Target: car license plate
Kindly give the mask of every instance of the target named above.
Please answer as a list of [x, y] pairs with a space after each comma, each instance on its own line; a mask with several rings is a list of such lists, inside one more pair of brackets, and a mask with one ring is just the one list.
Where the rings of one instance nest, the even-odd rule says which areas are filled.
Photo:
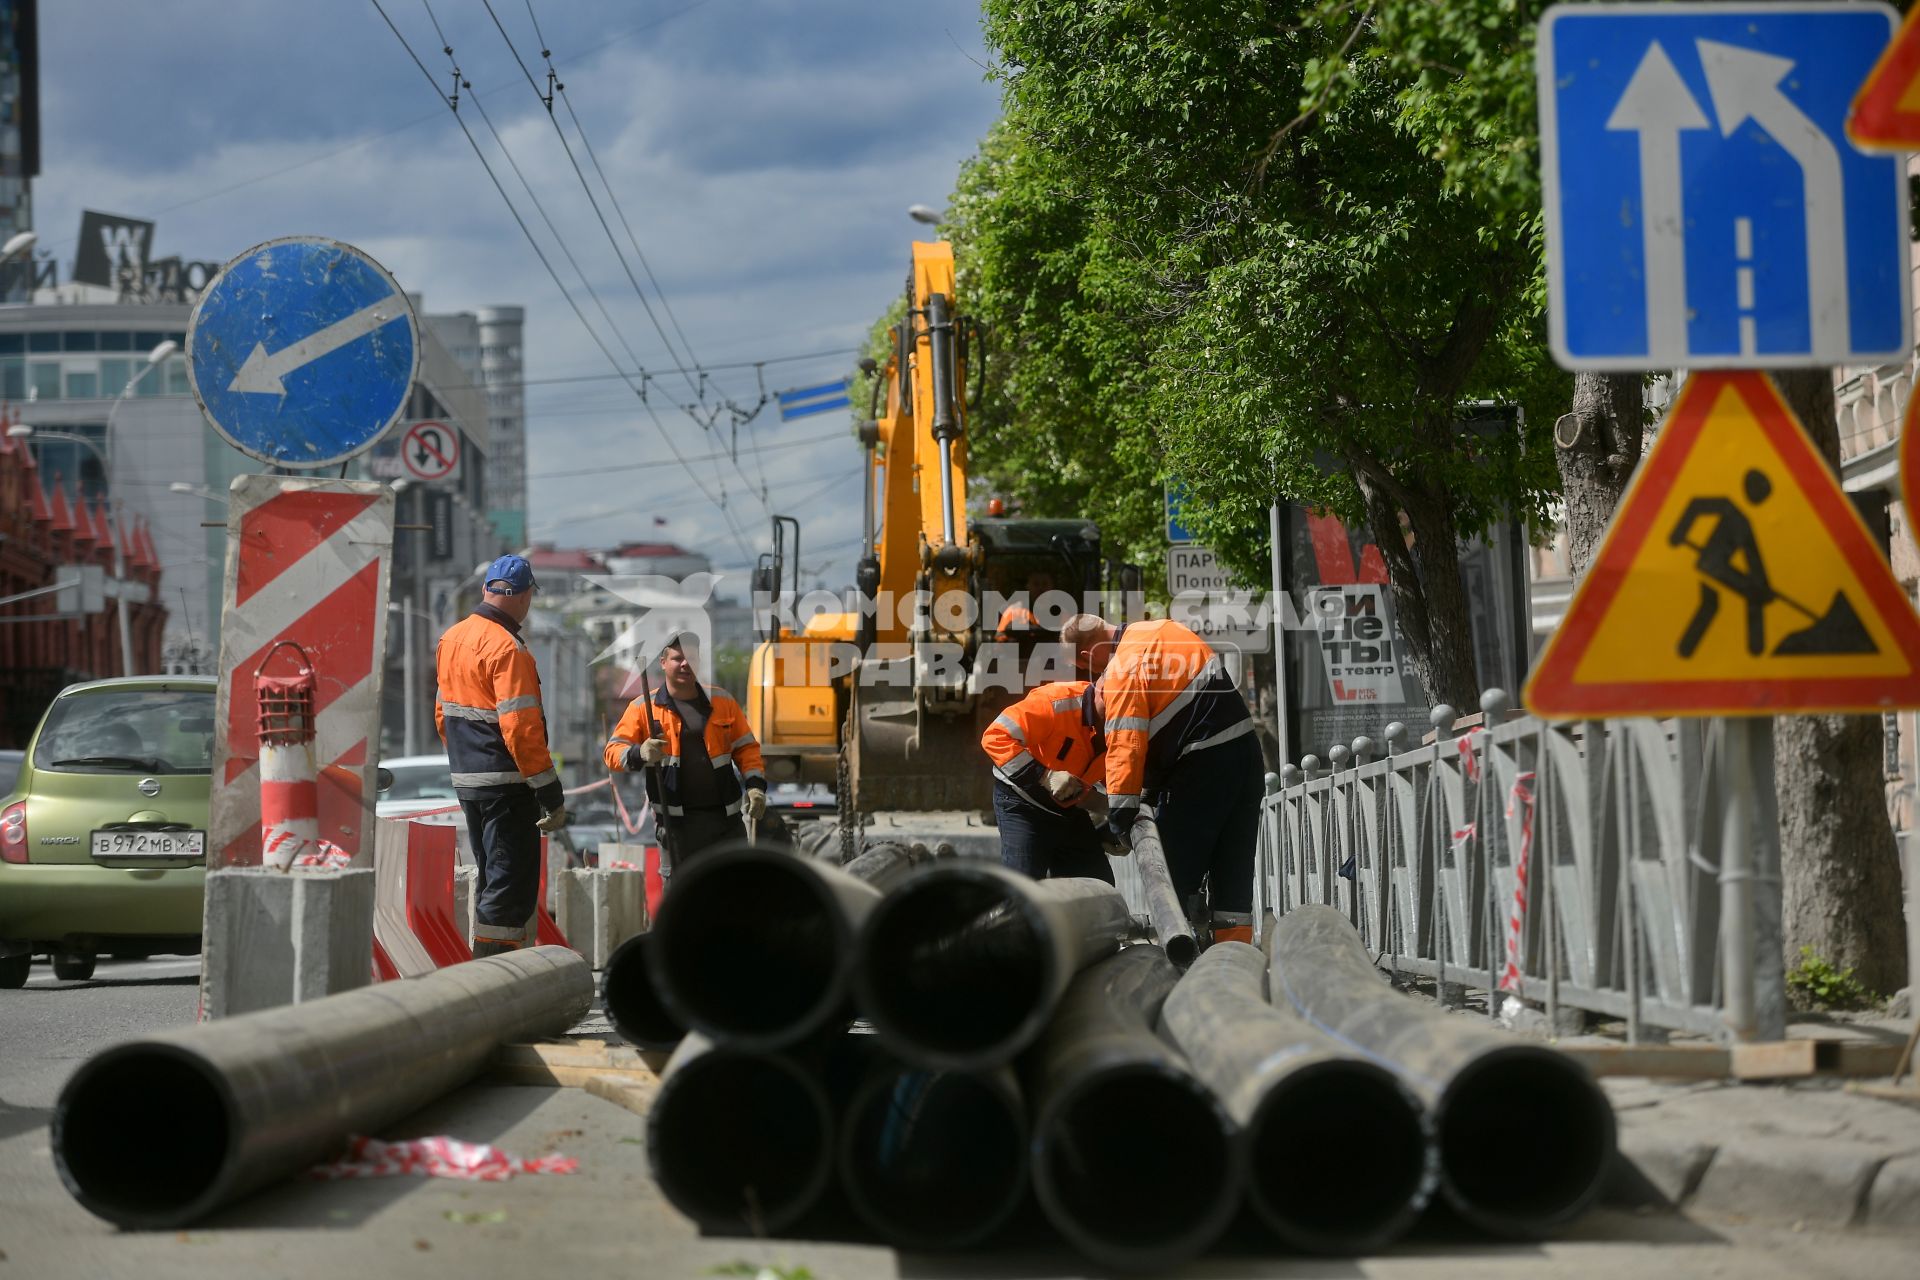
[[200, 858], [204, 856], [205, 831], [107, 830], [96, 830], [91, 833], [91, 854], [95, 859], [106, 860], [131, 859]]

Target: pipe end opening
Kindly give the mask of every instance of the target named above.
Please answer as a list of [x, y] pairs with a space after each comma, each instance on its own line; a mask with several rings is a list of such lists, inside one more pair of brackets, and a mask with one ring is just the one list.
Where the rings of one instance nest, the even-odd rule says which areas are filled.
[[1043, 929], [1022, 900], [991, 878], [929, 873], [893, 891], [869, 919], [861, 980], [869, 1017], [909, 1054], [916, 1052], [949, 1065], [1017, 1050], [1039, 1027], [1046, 1013], [1053, 960]]
[[798, 859], [784, 853], [759, 856], [727, 855], [724, 861], [690, 863], [661, 913], [652, 962], [660, 966], [674, 1011], [689, 1025], [717, 1038], [779, 1041], [811, 1027], [839, 1001], [849, 942], [835, 902]]
[[53, 1150], [60, 1176], [72, 1194], [93, 1213], [124, 1227], [149, 1228], [181, 1225], [209, 1206], [228, 1161], [233, 1127], [225, 1094], [213, 1072], [195, 1059], [163, 1046], [138, 1045], [107, 1053], [82, 1066], [60, 1095], [53, 1121]]
[[685, 1030], [659, 997], [650, 970], [653, 959], [651, 934], [640, 933], [627, 940], [610, 956], [602, 982], [603, 1003], [608, 1016], [618, 1034], [630, 1043], [643, 1049], [660, 1050], [672, 1048], [684, 1037]]
[[883, 1073], [863, 1088], [847, 1116], [841, 1167], [849, 1198], [858, 1212], [885, 1237], [908, 1248], [955, 1248], [979, 1241], [1016, 1210], [1026, 1183], [1026, 1134], [1016, 1101], [981, 1077], [962, 1073], [909, 1071]]
[[1399, 1236], [1413, 1223], [1430, 1192], [1429, 1146], [1419, 1105], [1388, 1072], [1368, 1064], [1343, 1059], [1310, 1068], [1271, 1090], [1249, 1128], [1249, 1194], [1254, 1209], [1282, 1238], [1298, 1247], [1324, 1253], [1352, 1253], [1378, 1247]]
[[655, 1104], [649, 1135], [649, 1154], [657, 1181], [672, 1202], [695, 1221], [718, 1230], [764, 1234], [778, 1230], [801, 1216], [822, 1191], [831, 1172], [828, 1107], [818, 1086], [785, 1060], [712, 1051], [676, 1072]]
[[1122, 1259], [1141, 1266], [1169, 1265], [1200, 1252], [1224, 1228], [1238, 1207], [1237, 1158], [1228, 1121], [1213, 1097], [1194, 1079], [1150, 1065], [1108, 1070], [1081, 1085], [1046, 1116], [1035, 1151], [1034, 1180], [1051, 1219], [1084, 1252], [1101, 1261]]
[[1577, 1216], [1595, 1200], [1614, 1157], [1616, 1132], [1614, 1115], [1606, 1096], [1579, 1065], [1545, 1048], [1517, 1047], [1483, 1057], [1460, 1072], [1448, 1087], [1440, 1107], [1439, 1132], [1443, 1175], [1451, 1198], [1466, 1217], [1486, 1228], [1513, 1235], [1534, 1236]]

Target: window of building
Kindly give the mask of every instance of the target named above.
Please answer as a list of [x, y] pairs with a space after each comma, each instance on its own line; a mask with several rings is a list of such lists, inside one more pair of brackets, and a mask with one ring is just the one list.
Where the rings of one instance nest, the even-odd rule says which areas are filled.
[[57, 400], [61, 398], [61, 368], [58, 362], [36, 361], [29, 365], [28, 399], [36, 401]]
[[20, 358], [0, 358], [0, 400], [16, 404], [26, 400], [26, 362]]
[[23, 353], [25, 349], [25, 335], [17, 334], [0, 334], [0, 355], [10, 355]]
[[134, 334], [123, 331], [106, 331], [99, 334], [99, 349], [103, 351], [133, 351]]
[[52, 332], [37, 332], [27, 335], [28, 350], [35, 353], [56, 352], [60, 350], [60, 334]]
[[[187, 395], [191, 393], [191, 389], [186, 360], [176, 358], [165, 361], [166, 394], [175, 395]], [[147, 381], [159, 382], [162, 375], [156, 374]]]
[[89, 352], [97, 350], [99, 335], [92, 331], [73, 331], [62, 334], [64, 350], [72, 352]]
[[133, 373], [134, 366], [132, 360], [107, 358], [101, 360], [99, 366], [100, 385], [108, 395], [119, 396]]
[[98, 398], [100, 394], [99, 379], [97, 367], [91, 368], [69, 367], [65, 372], [65, 396], [70, 399], [89, 399]]
[[[167, 394], [167, 375], [165, 370], [159, 370], [149, 374], [140, 380], [134, 389], [134, 397], [155, 397]], [[134, 335], [136, 344], [142, 335]]]

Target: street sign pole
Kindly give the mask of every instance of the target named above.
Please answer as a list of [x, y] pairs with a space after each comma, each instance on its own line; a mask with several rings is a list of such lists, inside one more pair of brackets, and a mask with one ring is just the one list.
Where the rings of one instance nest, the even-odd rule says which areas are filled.
[[[1724, 802], [1719, 869], [1724, 1020], [1734, 1041], [1744, 1043], [1755, 1041], [1757, 1030], [1754, 984], [1755, 958], [1755, 901], [1753, 847], [1755, 785], [1751, 736], [1753, 721], [1738, 716], [1720, 719], [1720, 772]], [[1638, 938], [1629, 940], [1629, 945], [1638, 947]]]

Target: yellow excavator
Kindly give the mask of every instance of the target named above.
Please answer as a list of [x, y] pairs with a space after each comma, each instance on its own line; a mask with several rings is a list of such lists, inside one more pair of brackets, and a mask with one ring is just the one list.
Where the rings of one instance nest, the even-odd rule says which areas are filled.
[[[998, 601], [1058, 589], [1082, 601], [1103, 587], [1099, 529], [1090, 521], [970, 517], [967, 510], [969, 372], [984, 386], [983, 331], [957, 310], [953, 247], [942, 241], [913, 243], [904, 319], [893, 330], [892, 354], [875, 374], [871, 420], [859, 424], [859, 442], [866, 456], [862, 547], [852, 608], [784, 619], [776, 610], [765, 623], [749, 669], [748, 716], [766, 756], [770, 779], [834, 783], [845, 855], [852, 856], [863, 817], [885, 811], [916, 813], [987, 810], [991, 802], [991, 776], [978, 742], [987, 723], [1015, 698], [1036, 647], [1058, 641], [1043, 614], [982, 651], [1001, 629]], [[790, 516], [774, 517], [774, 549], [760, 560], [754, 582], [757, 604], [793, 605], [799, 598], [800, 524]]]

